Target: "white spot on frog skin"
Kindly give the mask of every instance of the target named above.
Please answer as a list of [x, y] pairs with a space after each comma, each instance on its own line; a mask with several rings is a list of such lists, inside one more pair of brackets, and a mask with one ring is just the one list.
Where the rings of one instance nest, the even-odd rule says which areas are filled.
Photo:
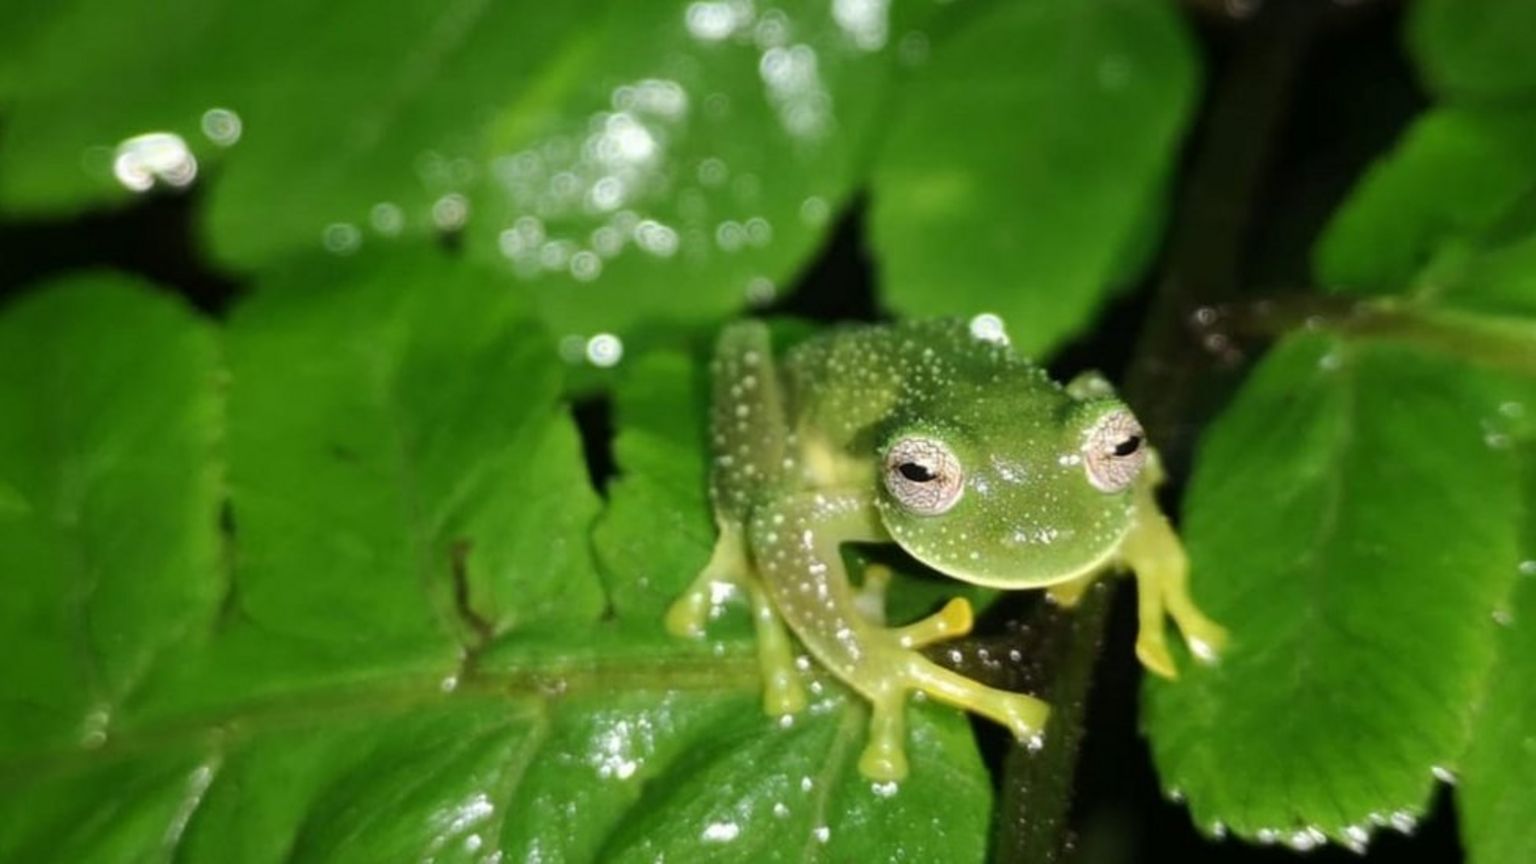
[[740, 826], [733, 822], [716, 822], [706, 826], [701, 835], [701, 839], [706, 842], [723, 843], [733, 841], [740, 834]]

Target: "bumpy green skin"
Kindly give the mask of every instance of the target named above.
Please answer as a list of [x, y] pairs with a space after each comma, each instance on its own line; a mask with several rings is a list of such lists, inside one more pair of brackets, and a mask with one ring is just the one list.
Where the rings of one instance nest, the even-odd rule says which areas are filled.
[[[848, 580], [839, 549], [846, 542], [894, 542], [934, 569], [961, 580], [1007, 588], [1051, 588], [1057, 601], [1070, 605], [1097, 573], [1110, 566], [1132, 567], [1140, 580], [1141, 637], [1136, 648], [1144, 663], [1162, 675], [1176, 674], [1164, 642], [1164, 614], [1172, 615], [1200, 656], [1213, 657], [1225, 634], [1196, 610], [1185, 588], [1186, 565], [1182, 549], [1152, 497], [1155, 468], [1121, 491], [1105, 492], [1090, 483], [1082, 461], [1087, 430], [1110, 412], [1129, 414], [1100, 377], [1088, 376], [1064, 388], [999, 341], [978, 338], [964, 321], [946, 320], [836, 329], [795, 347], [776, 364], [766, 329], [754, 321], [729, 326], [719, 338], [713, 374], [711, 494], [721, 535], [710, 563], [667, 614], [668, 628], [679, 635], [702, 636], [719, 582], [742, 587], [752, 601], [765, 686], [765, 708], [772, 714], [794, 713], [806, 704], [787, 627], [817, 660], [872, 703], [870, 739], [859, 764], [865, 776], [886, 782], [906, 776], [904, 717], [906, 697], [913, 689], [1003, 723], [1021, 740], [1038, 741], [1049, 707], [1030, 696], [993, 689], [934, 664], [915, 649], [969, 632], [972, 614], [964, 600], [955, 600], [927, 619], [897, 629], [883, 625], [884, 572], [870, 572], [857, 592]], [[943, 513], [923, 515], [897, 499], [885, 483], [888, 449], [915, 436], [942, 442], [964, 470], [960, 497]]]
[[[889, 443], [916, 434], [945, 441], [965, 468], [965, 492], [952, 510], [936, 517], [910, 514], [876, 481], [872, 485], [883, 524], [900, 546], [931, 567], [965, 581], [1012, 589], [1042, 587], [1076, 578], [1104, 564], [1133, 524], [1134, 508], [1130, 491], [1105, 495], [1086, 481], [1079, 453], [1086, 430], [1096, 419], [1124, 405], [1108, 393], [1075, 398], [1038, 367], [1015, 355], [1006, 344], [975, 338], [964, 321], [942, 320], [840, 330], [796, 347], [784, 360], [792, 423], [802, 441], [814, 441], [818, 433], [839, 456], [863, 464], [872, 477]], [[786, 490], [816, 478], [787, 477], [775, 488], [759, 488], [760, 501], [782, 496]]]

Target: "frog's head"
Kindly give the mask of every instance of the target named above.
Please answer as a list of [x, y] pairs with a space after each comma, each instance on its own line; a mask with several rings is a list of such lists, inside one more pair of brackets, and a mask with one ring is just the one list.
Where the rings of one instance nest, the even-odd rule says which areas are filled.
[[967, 396], [928, 404], [920, 417], [898, 418], [880, 435], [878, 504], [883, 522], [898, 544], [926, 564], [963, 581], [1003, 588], [1035, 587], [1065, 581], [1101, 566], [1116, 551], [1135, 517], [1131, 488], [1149, 456], [1143, 430], [1129, 409], [1104, 387], [1078, 399], [1056, 385], [1028, 387], [1006, 398]]

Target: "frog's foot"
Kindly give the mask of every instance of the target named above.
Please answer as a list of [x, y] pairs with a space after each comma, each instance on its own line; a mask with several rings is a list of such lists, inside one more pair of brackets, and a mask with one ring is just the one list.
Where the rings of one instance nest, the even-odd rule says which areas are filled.
[[1128, 536], [1122, 551], [1124, 561], [1135, 571], [1137, 580], [1139, 631], [1136, 647], [1137, 656], [1149, 670], [1166, 678], [1177, 678], [1177, 670], [1166, 643], [1164, 617], [1172, 617], [1194, 656], [1204, 662], [1214, 662], [1227, 642], [1227, 631], [1197, 609], [1188, 589], [1188, 560], [1180, 542], [1151, 498], [1150, 489], [1143, 489], [1138, 509], [1142, 515]]
[[872, 710], [866, 746], [858, 761], [858, 769], [863, 776], [875, 782], [896, 782], [904, 779], [909, 772], [905, 750], [905, 727], [906, 693], [905, 689], [892, 687], [870, 698]]
[[757, 576], [746, 576], [744, 580], [750, 597], [757, 641], [760, 670], [764, 685], [763, 703], [764, 711], [773, 717], [796, 714], [807, 706], [807, 697], [794, 661], [793, 645], [777, 612]]
[[666, 630], [675, 636], [698, 639], [704, 637], [706, 625], [717, 602], [716, 595], [722, 585], [729, 588], [739, 586], [751, 571], [740, 528], [722, 522], [711, 557], [697, 577], [669, 608], [665, 616]]
[[993, 688], [943, 667], [914, 652], [906, 661], [905, 680], [913, 687], [942, 702], [980, 715], [1008, 728], [1019, 742], [1034, 745], [1042, 733], [1049, 714], [1049, 704], [1026, 694]]
[[933, 615], [892, 631], [901, 647], [908, 649], [921, 648], [934, 643], [965, 636], [970, 632], [975, 619], [969, 601], [962, 597], [951, 598], [946, 605]]
[[[1008, 728], [1020, 743], [1037, 744], [1049, 715], [1049, 705], [1029, 695], [992, 688], [939, 666], [916, 652], [906, 651], [899, 660], [902, 672], [874, 693], [866, 693], [872, 704], [868, 741], [858, 763], [861, 774], [877, 783], [903, 780], [909, 770], [904, 751], [906, 698], [909, 691], [917, 690], [945, 703], [983, 716]], [[949, 605], [964, 604], [968, 613], [969, 605], [962, 598]]]

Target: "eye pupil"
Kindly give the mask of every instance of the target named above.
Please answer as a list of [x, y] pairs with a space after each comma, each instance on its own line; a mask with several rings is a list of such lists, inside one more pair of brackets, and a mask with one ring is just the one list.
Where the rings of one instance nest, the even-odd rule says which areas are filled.
[[1137, 435], [1133, 435], [1128, 437], [1114, 446], [1112, 451], [1114, 456], [1121, 457], [1131, 456], [1140, 448], [1143, 438]]
[[906, 462], [898, 466], [897, 470], [905, 479], [915, 482], [928, 482], [935, 479], [936, 475], [923, 465], [913, 462]]

